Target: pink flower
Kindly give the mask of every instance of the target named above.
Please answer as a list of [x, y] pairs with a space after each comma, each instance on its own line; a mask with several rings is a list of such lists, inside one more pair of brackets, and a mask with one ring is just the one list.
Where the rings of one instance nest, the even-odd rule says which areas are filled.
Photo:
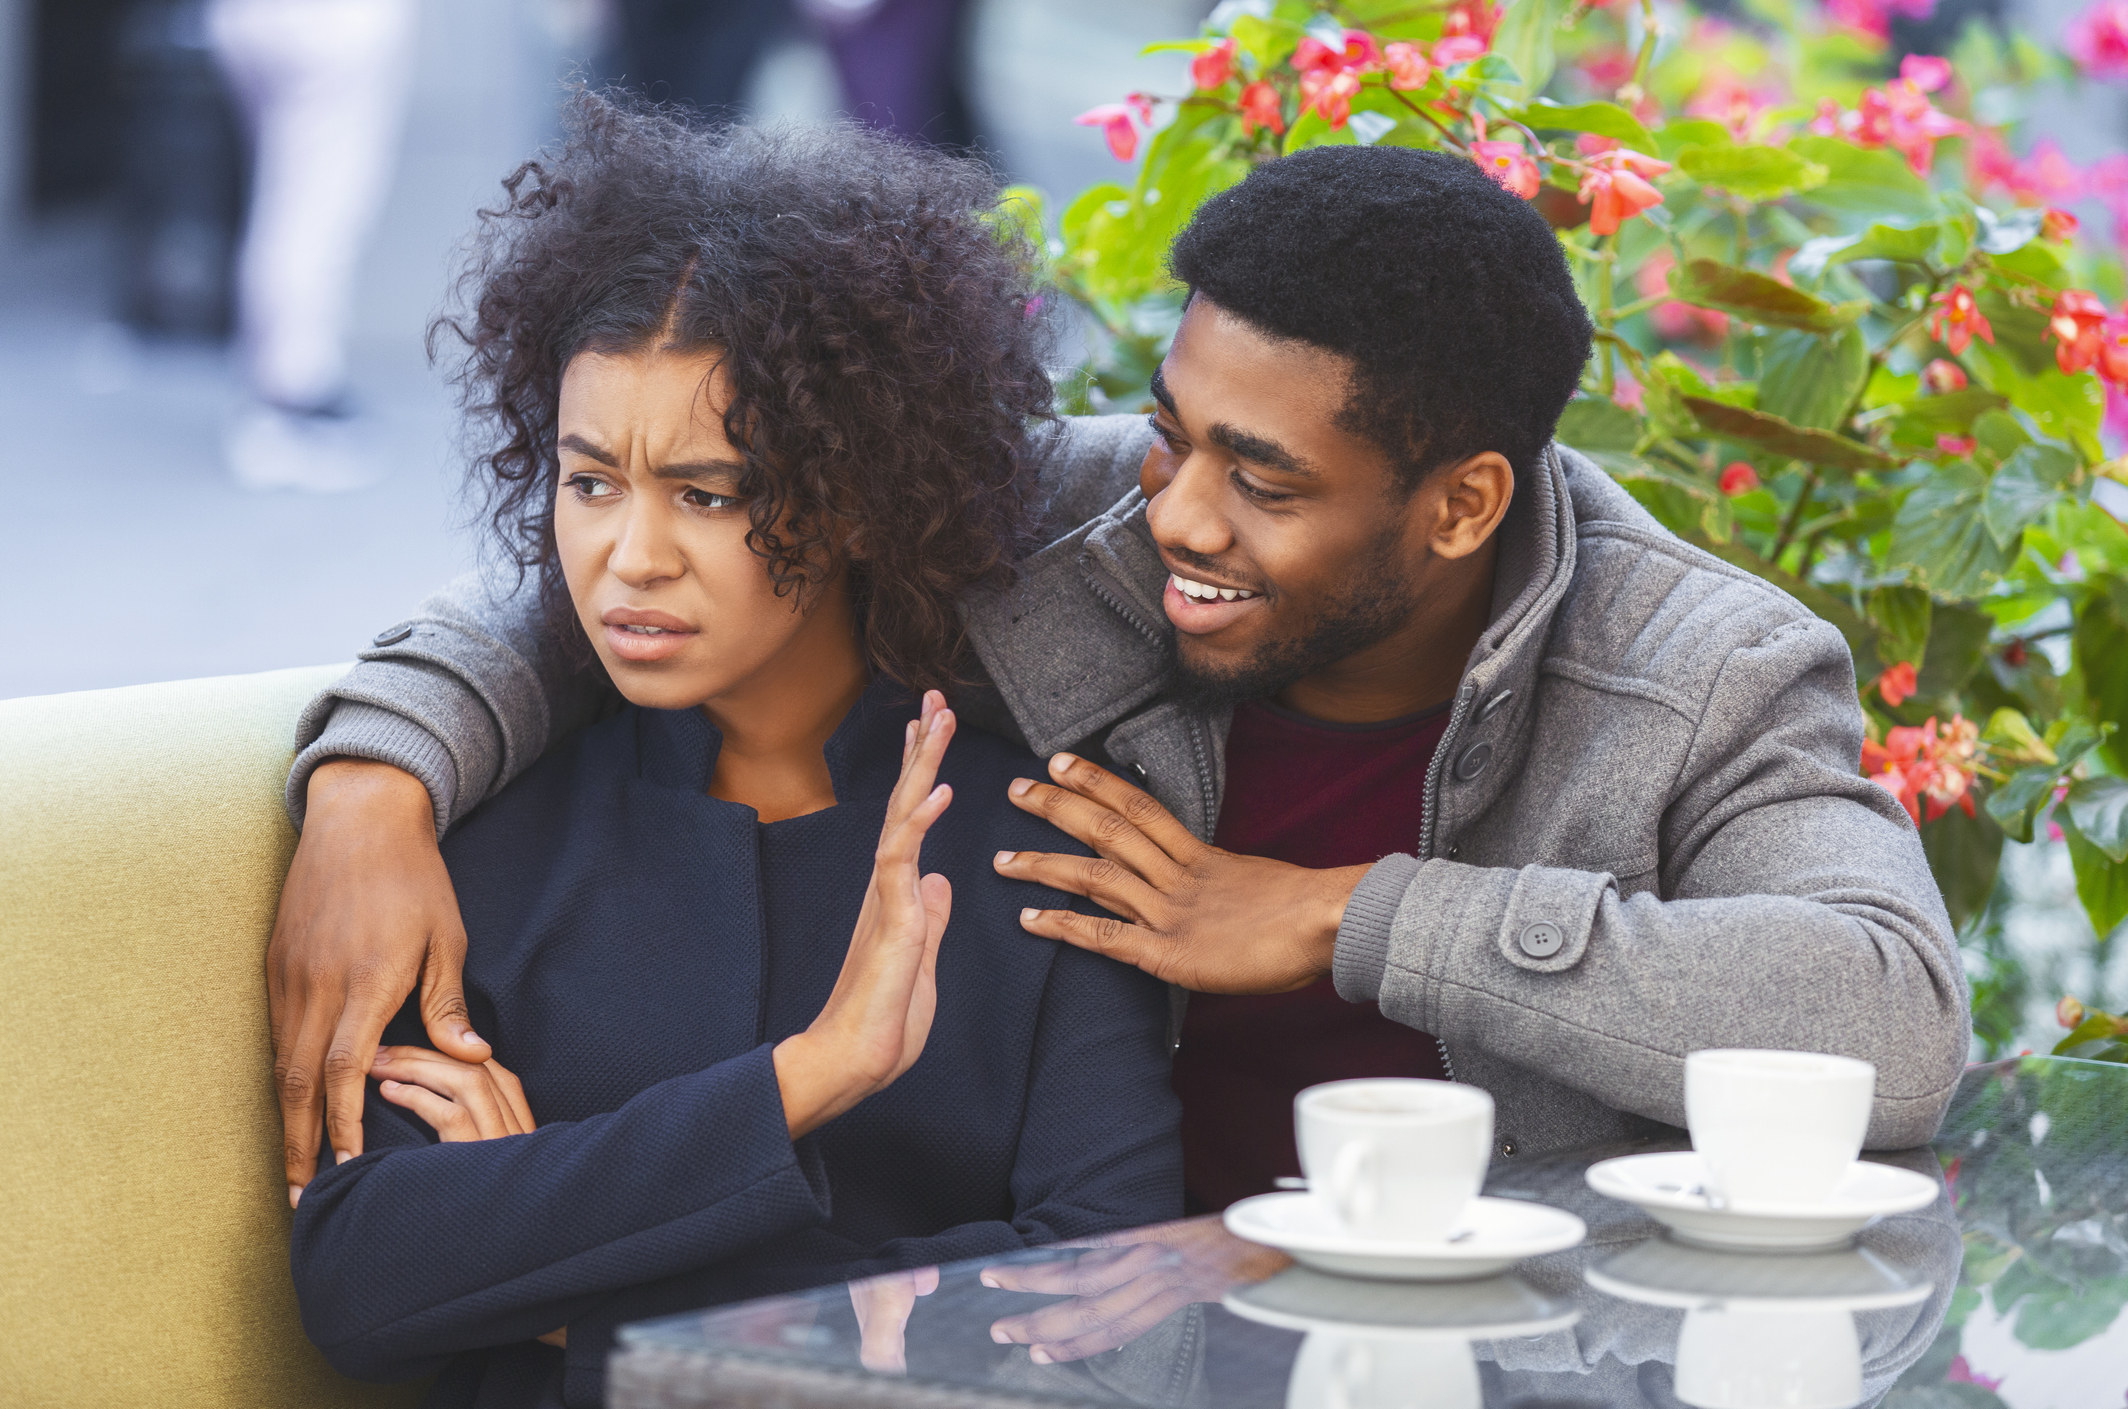
[[1737, 140], [1745, 142], [1755, 135], [1768, 105], [1767, 99], [1729, 71], [1719, 70], [1706, 79], [1685, 105], [1686, 115], [1722, 122]]
[[1486, 40], [1475, 35], [1464, 34], [1443, 38], [1435, 44], [1431, 57], [1432, 63], [1439, 67], [1446, 67], [1478, 58], [1487, 52], [1488, 44]]
[[1605, 91], [1614, 90], [1629, 79], [1635, 66], [1635, 55], [1622, 46], [1604, 46], [1591, 50], [1580, 59], [1581, 70], [1593, 88]]
[[1954, 458], [1963, 458], [1971, 455], [1977, 447], [1977, 440], [1969, 435], [1946, 434], [1938, 434], [1936, 441], [1936, 448], [1939, 455]]
[[1536, 162], [1518, 140], [1472, 141], [1469, 148], [1472, 159], [1485, 173], [1506, 190], [1526, 200], [1532, 199], [1540, 188], [1541, 174]]
[[2105, 79], [2128, 77], [2128, 0], [2098, 0], [2072, 21], [2067, 32], [2066, 46], [2071, 56], [2088, 76]]
[[1344, 127], [1351, 116], [1351, 99], [1361, 91], [1362, 83], [1359, 74], [1349, 69], [1333, 71], [1318, 69], [1303, 75], [1301, 83], [1303, 110], [1312, 107], [1334, 128]]
[[1947, 86], [1954, 74], [1949, 61], [1940, 57], [1910, 54], [1901, 59], [1900, 78], [1925, 93], [1937, 92]]
[[1302, 38], [1290, 58], [1291, 68], [1303, 73], [1321, 69], [1335, 70], [1344, 67], [1344, 56], [1342, 51], [1330, 47], [1311, 36]]
[[1923, 88], [1904, 76], [1880, 88], [1866, 90], [1857, 109], [1842, 113], [1832, 101], [1823, 99], [1809, 129], [1818, 135], [1840, 136], [1864, 148], [1890, 147], [1902, 154], [1916, 174], [1927, 175], [1932, 167], [1935, 143], [1943, 138], [1966, 135], [1969, 125], [1934, 108]]
[[1270, 83], [1258, 80], [1244, 88], [1239, 99], [1240, 112], [1246, 136], [1261, 126], [1276, 134], [1285, 132], [1285, 122], [1278, 93]]
[[1597, 235], [1614, 234], [1624, 220], [1662, 202], [1663, 197], [1646, 179], [1670, 170], [1670, 164], [1629, 150], [1620, 149], [1598, 155], [1585, 165], [1578, 200], [1591, 206], [1590, 230]]
[[1922, 384], [1927, 393], [1938, 395], [1966, 388], [1968, 384], [1967, 374], [1957, 363], [1939, 358], [1928, 363], [1922, 372]]
[[1881, 672], [1875, 683], [1881, 697], [1888, 706], [1897, 707], [1914, 694], [1917, 687], [1917, 669], [1911, 662], [1898, 662]]
[[1634, 413], [1644, 413], [1644, 390], [1640, 383], [1628, 372], [1621, 370], [1615, 383], [1611, 398], [1613, 403]]
[[1992, 1393], [2000, 1387], [2003, 1378], [1984, 1375], [1973, 1370], [1965, 1356], [1960, 1354], [1955, 1356], [1945, 1375], [1945, 1382], [1970, 1384]]
[[[1954, 804], [1971, 816], [1976, 814], [1970, 790], [1978, 749], [1978, 726], [1956, 714], [1949, 723], [1940, 726], [1933, 716], [1924, 725], [1889, 728], [1882, 743], [1866, 739], [1861, 748], [1860, 771], [1896, 795], [1917, 824], [1938, 818]], [[1893, 707], [1910, 697], [1915, 683], [1912, 664], [1901, 662], [1887, 669], [1878, 679], [1879, 693]]]
[[2044, 212], [2042, 220], [2042, 238], [2050, 242], [2067, 244], [2071, 242], [2080, 225], [2078, 217], [2071, 212], [2063, 209], [2051, 207]]
[[1191, 62], [1190, 69], [1193, 86], [1198, 90], [1216, 89], [1228, 82], [1233, 75], [1237, 46], [1233, 39], [1224, 39], [1209, 49], [1195, 56]]
[[2100, 327], [2097, 366], [2101, 377], [2114, 385], [2128, 386], [2128, 310], [2105, 320]]
[[1430, 78], [1432, 67], [1424, 53], [1414, 43], [1396, 42], [1386, 46], [1383, 51], [1383, 62], [1389, 76], [1388, 85], [1394, 90], [1407, 91], [1422, 88]]
[[1138, 140], [1138, 132], [1133, 120], [1133, 108], [1125, 104], [1106, 104], [1087, 110], [1074, 120], [1076, 124], [1101, 128], [1113, 155], [1117, 160], [1128, 161], [1135, 156]]
[[1930, 301], [1936, 308], [1929, 318], [1929, 334], [1949, 349], [1954, 356], [1962, 354], [1976, 334], [1991, 345], [1995, 338], [1987, 319], [1980, 313], [1972, 292], [1961, 283], [1935, 296]]
[[1853, 30], [1882, 41], [1889, 40], [1891, 18], [1894, 14], [1915, 19], [1928, 19], [1933, 13], [1936, 0], [1826, 0], [1824, 11], [1826, 18], [1837, 27]]
[[1622, 144], [1616, 139], [1592, 133], [1579, 133], [1575, 139], [1577, 152], [1584, 156], [1595, 156], [1618, 149]]
[[2103, 326], [2106, 320], [2105, 306], [2095, 295], [2087, 291], [2070, 289], [2058, 296], [2051, 310], [2046, 335], [2055, 341], [2058, 368], [2066, 375], [2085, 371], [2099, 361], [2103, 348]]
[[1736, 497], [1759, 487], [1760, 480], [1752, 466], [1741, 460], [1728, 465], [1719, 477], [1718, 484], [1721, 493], [1729, 497]]
[[[1718, 343], [1728, 332], [1729, 316], [1717, 310], [1703, 308], [1673, 300], [1665, 300], [1650, 309], [1650, 319], [1659, 335], [1672, 342]], [[1677, 261], [1669, 247], [1658, 247], [1643, 262], [1634, 279], [1636, 289], [1643, 298], [1653, 298], [1667, 291], [1669, 273]]]

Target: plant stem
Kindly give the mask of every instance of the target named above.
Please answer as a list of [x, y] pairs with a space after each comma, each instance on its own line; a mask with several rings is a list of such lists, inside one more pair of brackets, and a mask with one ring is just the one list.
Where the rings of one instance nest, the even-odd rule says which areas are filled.
[[1467, 153], [1468, 149], [1467, 143], [1458, 137], [1432, 113], [1413, 101], [1402, 92], [1394, 89], [1386, 89], [1410, 110], [1433, 125], [1456, 150]]
[[1642, 90], [1646, 74], [1652, 62], [1660, 32], [1656, 17], [1653, 0], [1640, 0], [1644, 34], [1629, 84], [1637, 92]]
[[1770, 556], [1771, 561], [1777, 565], [1789, 545], [1819, 483], [1819, 473], [1814, 466], [1807, 471], [1802, 487], [1778, 534]]
[[[1608, 247], [1611, 258], [1602, 262], [1597, 274], [1598, 307], [1596, 311], [1596, 322], [1602, 329], [1611, 330], [1616, 320], [1614, 309], [1614, 278], [1616, 263], [1615, 236], [1601, 236], [1598, 240], [1614, 242]], [[1603, 358], [1600, 377], [1600, 388], [1605, 398], [1609, 399], [1615, 389], [1617, 356], [1614, 342], [1608, 341], [1603, 344]]]

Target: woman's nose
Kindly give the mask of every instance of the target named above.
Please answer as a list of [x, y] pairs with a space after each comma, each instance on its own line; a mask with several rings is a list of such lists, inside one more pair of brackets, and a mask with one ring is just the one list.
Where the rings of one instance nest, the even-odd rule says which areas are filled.
[[685, 563], [662, 507], [639, 497], [627, 509], [608, 560], [609, 572], [630, 586], [640, 588], [684, 575]]

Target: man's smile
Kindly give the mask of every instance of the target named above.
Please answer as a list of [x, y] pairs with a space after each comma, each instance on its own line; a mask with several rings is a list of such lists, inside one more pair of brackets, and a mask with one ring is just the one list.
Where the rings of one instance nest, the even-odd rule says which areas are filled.
[[1163, 607], [1170, 621], [1178, 631], [1194, 636], [1218, 631], [1258, 607], [1262, 594], [1252, 590], [1212, 584], [1171, 572], [1163, 594]]

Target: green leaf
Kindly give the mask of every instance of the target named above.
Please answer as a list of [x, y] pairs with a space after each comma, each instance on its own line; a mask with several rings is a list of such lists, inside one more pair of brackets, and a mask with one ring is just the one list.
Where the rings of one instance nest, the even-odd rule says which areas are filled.
[[1931, 477], [1907, 496], [1894, 521], [1888, 556], [1889, 565], [1911, 568], [1922, 584], [1941, 596], [1973, 598], [1982, 595], [2014, 561], [2014, 554], [2001, 548], [1989, 533], [1981, 516], [1988, 482], [1976, 467], [1963, 460], [1940, 466]]
[[1933, 449], [1939, 435], [1965, 435], [1984, 413], [2008, 405], [2005, 397], [1981, 387], [1969, 386], [1959, 390], [1937, 395], [1916, 396], [1902, 403], [1891, 428], [1894, 444]]
[[2107, 776], [2080, 779], [2071, 785], [2064, 801], [2081, 836], [2117, 864], [2128, 860], [2128, 780]]
[[1860, 331], [1852, 325], [1827, 338], [1793, 329], [1772, 336], [1760, 358], [1758, 409], [1802, 427], [1836, 431], [1844, 421], [1869, 376], [1869, 349]]
[[1603, 397], [1581, 396], [1570, 402], [1561, 415], [1554, 437], [1562, 443], [1581, 451], [1631, 451], [1638, 443], [1644, 427], [1643, 418]]
[[2053, 764], [2036, 764], [2016, 770], [2007, 782], [1994, 788], [1986, 801], [1986, 809], [2009, 836], [2022, 843], [2033, 841], [2037, 818], [2052, 795], [2060, 770]]
[[2068, 846], [2079, 900], [2097, 935], [2106, 936], [2128, 915], [2128, 868], [2116, 864], [2097, 846], [2081, 835], [2072, 818], [2063, 827]]
[[1674, 161], [1684, 149], [1694, 146], [1717, 146], [1734, 141], [1726, 125], [1712, 119], [1684, 118], [1670, 121], [1655, 133], [1656, 152], [1665, 159]]
[[1682, 405], [1704, 428], [1731, 439], [1759, 445], [1775, 454], [1800, 459], [1817, 465], [1850, 471], [1884, 469], [1896, 462], [1858, 442], [1820, 430], [1797, 427], [1783, 418], [1704, 397], [1687, 395], [1680, 398]]
[[1555, 38], [1571, 0], [1515, 0], [1498, 22], [1492, 38], [1492, 53], [1512, 63], [1519, 78], [1518, 97], [1528, 98], [1542, 91], [1551, 78], [1555, 65]]
[[1866, 259], [1921, 262], [1939, 241], [1941, 224], [1931, 223], [1908, 227], [1877, 223], [1859, 235], [1817, 237], [1804, 242], [1791, 258], [1788, 268], [1796, 278], [1816, 279], [1830, 264]]
[[1560, 131], [1591, 134], [1611, 138], [1636, 151], [1653, 154], [1657, 151], [1656, 139], [1627, 109], [1614, 103], [1600, 101], [1568, 106], [1539, 98], [1520, 112], [1517, 118], [1536, 131]]
[[1983, 520], [1991, 537], [2005, 550], [2014, 550], [2021, 540], [2025, 526], [2040, 520], [2061, 497], [2061, 492], [2038, 477], [2032, 460], [2020, 453], [2009, 460], [1991, 477], [1983, 507]]
[[1926, 591], [1918, 587], [1898, 585], [1878, 588], [1871, 593], [1868, 602], [1868, 615], [1880, 629], [1878, 652], [1880, 659], [1888, 663], [1907, 662], [1919, 667], [1925, 662], [1932, 614], [1932, 600]]
[[1749, 322], [1829, 333], [1852, 324], [1868, 307], [1867, 299], [1835, 305], [1758, 272], [1700, 257], [1670, 270], [1669, 289], [1681, 301], [1730, 313]]
[[2025, 1298], [2016, 1315], [2013, 1331], [2019, 1343], [2043, 1351], [2068, 1350], [2106, 1331], [2118, 1317], [2128, 1296], [2118, 1278], [2094, 1287], [2053, 1289]]
[[1357, 139], [1349, 124], [1333, 126], [1317, 108], [1311, 107], [1302, 112], [1285, 135], [1282, 146], [1282, 154], [1288, 155], [1307, 148], [1332, 145], [1357, 145]]
[[1926, 183], [1914, 174], [1903, 159], [1887, 149], [1864, 150], [1838, 138], [1804, 135], [1788, 142], [1789, 151], [1827, 168], [1828, 179], [1803, 197], [1810, 203], [1835, 211], [1876, 220], [1888, 219], [1911, 224], [1936, 220], [1942, 209]]
[[1954, 926], [1962, 928], [1970, 917], [1984, 909], [1995, 884], [2005, 833], [1988, 817], [1968, 817], [1960, 807], [1954, 807], [1920, 829], [1924, 850]]
[[1932, 609], [1926, 655], [1917, 678], [1917, 695], [1923, 700], [1948, 700], [1963, 690], [1987, 656], [1994, 621], [1985, 611], [1957, 602], [1937, 602]]
[[2123, 729], [2128, 729], [2128, 626], [2108, 593], [2094, 592], [2077, 614], [2072, 639], [2072, 659], [2082, 686], [2085, 713], [2096, 722], [2116, 725], [2116, 731], [2100, 748], [2117, 772], [2128, 772], [2128, 747], [2123, 747]]
[[1266, 71], [1285, 61], [1293, 52], [1304, 32], [1300, 26], [1281, 20], [1245, 13], [1234, 18], [1229, 32], [1240, 50], [1256, 60], [1259, 71]]
[[1744, 200], [1769, 201], [1822, 185], [1828, 178], [1827, 168], [1787, 150], [1773, 146], [1732, 144], [1717, 146], [1696, 145], [1684, 147], [1677, 155], [1677, 165], [1701, 185], [1719, 187]]
[[2000, 410], [1993, 410], [1974, 417], [1971, 430], [1979, 450], [1999, 464], [2009, 459], [2021, 448], [2029, 444], [2031, 439], [2024, 427], [2016, 418]]

